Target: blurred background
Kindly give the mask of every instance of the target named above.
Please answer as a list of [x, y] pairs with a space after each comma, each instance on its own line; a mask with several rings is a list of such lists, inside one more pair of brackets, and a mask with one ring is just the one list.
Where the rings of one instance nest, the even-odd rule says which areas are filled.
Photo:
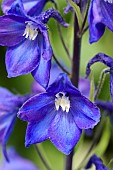
[[[89, 32], [87, 31], [84, 35], [82, 41], [81, 53], [80, 74], [81, 78], [85, 76], [85, 71], [87, 63], [93, 56], [99, 52], [102, 52], [112, 57], [113, 55], [113, 34], [106, 28], [105, 34], [100, 40], [99, 42], [90, 45], [88, 40], [89, 38]], [[26, 94], [31, 92], [31, 86], [33, 79], [31, 75], [26, 75], [14, 78], [8, 79], [6, 70], [5, 65], [5, 55], [6, 47], [0, 47], [0, 85], [8, 89], [12, 92], [16, 94]], [[22, 121], [18, 119], [16, 125], [8, 143], [9, 146], [15, 146], [16, 150], [23, 156], [27, 158], [32, 160], [41, 170], [46, 170], [37, 154], [34, 146], [30, 146], [29, 148], [25, 148], [24, 143], [25, 134], [26, 128], [27, 123]], [[53, 18], [48, 23], [50, 39], [54, 52], [60, 62], [71, 72], [71, 63], [67, 56], [65, 51], [60, 40], [57, 28], [56, 23]], [[43, 154], [45, 159], [49, 162], [49, 164], [52, 168], [52, 170], [60, 170], [64, 169], [65, 157], [66, 156], [61, 153], [52, 145], [50, 141], [46, 141], [38, 145], [40, 150]], [[113, 142], [113, 126], [110, 122], [108, 116], [106, 119], [107, 125], [106, 123], [107, 128], [103, 127], [105, 128], [105, 132], [103, 135], [103, 142], [99, 143], [98, 148], [94, 152], [95, 152], [104, 159], [104, 164], [105, 162], [106, 166], [113, 157], [113, 148], [112, 150]], [[72, 56], [73, 48], [73, 16], [71, 12], [64, 16], [63, 10], [66, 5], [65, 0], [57, 0], [59, 10], [66, 22], [70, 24], [69, 28], [61, 28], [63, 37], [68, 48]], [[81, 139], [75, 148], [75, 151], [73, 167], [76, 168], [84, 157], [86, 153], [91, 142], [92, 137], [87, 137], [83, 134]], [[105, 100], [110, 100], [109, 85], [109, 75], [107, 75], [101, 92], [98, 98]], [[100, 74], [101, 70], [106, 67], [103, 64], [99, 63], [92, 66], [92, 69], [94, 74], [95, 86], [99, 79]], [[49, 1], [44, 9], [47, 9], [53, 6]], [[112, 160], [109, 167], [113, 167]], [[3, 15], [1, 10], [0, 12], [2, 16]], [[85, 137], [85, 142], [82, 141]]]

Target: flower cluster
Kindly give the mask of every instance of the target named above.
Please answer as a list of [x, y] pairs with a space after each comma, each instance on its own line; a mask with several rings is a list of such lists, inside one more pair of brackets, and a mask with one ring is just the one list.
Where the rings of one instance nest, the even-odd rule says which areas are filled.
[[[0, 16], [0, 46], [7, 46], [5, 57], [5, 61], [8, 78], [15, 77], [31, 73], [31, 74], [35, 81], [32, 86], [32, 93], [25, 95], [15, 95], [8, 90], [0, 86], [0, 142], [2, 146], [3, 153], [6, 159], [1, 166], [4, 170], [14, 170], [18, 165], [18, 169], [39, 170], [36, 166], [27, 160], [22, 158], [15, 153], [15, 151], [10, 150], [6, 151], [6, 145], [14, 127], [17, 117], [27, 122], [27, 126], [25, 138], [25, 146], [28, 147], [33, 144], [37, 144], [49, 139], [55, 147], [65, 155], [69, 155], [79, 141], [82, 134], [83, 130], [91, 130], [100, 122], [100, 109], [107, 110], [110, 114], [113, 110], [113, 103], [97, 100], [95, 96], [96, 92], [92, 86], [90, 89], [90, 81], [87, 79], [79, 78], [79, 65], [81, 40], [84, 33], [89, 27], [89, 42], [92, 43], [98, 41], [104, 33], [106, 27], [113, 31], [113, 0], [77, 0], [67, 1], [67, 6], [64, 10], [65, 15], [70, 11], [74, 12], [74, 37], [73, 60], [63, 38], [60, 26], [68, 29], [69, 25], [57, 10], [57, 3], [53, 0], [3, 0], [2, 5], [3, 16]], [[52, 17], [55, 21], [56, 19], [58, 32], [62, 43], [71, 63], [72, 68], [67, 69], [67, 67], [60, 63], [54, 53], [50, 38], [47, 24]], [[91, 71], [90, 67], [96, 62], [101, 62], [110, 68], [106, 71], [110, 73], [110, 89], [112, 100], [113, 102], [113, 59], [103, 53], [98, 53], [89, 61], [86, 67], [86, 78], [88, 77]], [[93, 155], [87, 164], [86, 169], [91, 167], [94, 163], [97, 170], [101, 169], [106, 170], [108, 169], [96, 155]], [[44, 11], [47, 2], [55, 6]], [[58, 66], [56, 66], [52, 60], [52, 55]], [[86, 20], [88, 16], [88, 27], [86, 27]], [[15, 156], [15, 163], [12, 161]], [[93, 145], [97, 145], [96, 144], [95, 139]], [[9, 165], [6, 161], [11, 161]], [[77, 89], [74, 85], [78, 87]]]

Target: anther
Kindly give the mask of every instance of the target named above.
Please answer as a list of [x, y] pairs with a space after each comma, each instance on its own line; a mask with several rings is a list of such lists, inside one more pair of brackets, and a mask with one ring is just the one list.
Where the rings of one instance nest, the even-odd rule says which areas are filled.
[[55, 100], [55, 105], [57, 112], [61, 106], [62, 110], [67, 112], [68, 113], [70, 108], [70, 104], [69, 95], [66, 94], [68, 93], [60, 92], [56, 94], [55, 97], [56, 97]]
[[30, 40], [35, 40], [35, 38], [36, 38], [38, 34], [38, 30], [33, 26], [31, 22], [25, 22], [27, 23], [23, 36], [26, 36], [24, 37]]

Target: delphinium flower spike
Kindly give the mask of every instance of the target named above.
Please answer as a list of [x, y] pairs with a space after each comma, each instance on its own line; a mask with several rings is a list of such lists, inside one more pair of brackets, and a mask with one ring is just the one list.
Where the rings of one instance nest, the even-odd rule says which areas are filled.
[[82, 133], [82, 129], [85, 129], [92, 128], [98, 123], [100, 119], [100, 115], [99, 110], [96, 106], [85, 97], [81, 95], [77, 88], [76, 88], [71, 84], [70, 80], [66, 74], [62, 73], [61, 73], [54, 83], [50, 85], [47, 89], [45, 93], [42, 93], [31, 98], [26, 102], [23, 105], [20, 109], [18, 113], [18, 117], [24, 121], [28, 121], [28, 126], [27, 126], [25, 142], [26, 147], [30, 146], [31, 144], [35, 144], [44, 141], [48, 139], [62, 152], [67, 155], [71, 152], [73, 147], [76, 145], [79, 140]]
[[89, 42], [92, 43], [97, 41], [101, 38], [104, 33], [105, 29], [105, 27], [108, 27], [113, 33], [113, 0], [92, 0], [90, 4], [89, 13], [88, 17], [89, 27], [90, 37]]
[[28, 96], [24, 96], [16, 95], [13, 94], [8, 90], [4, 88], [0, 87], [0, 142], [2, 145], [2, 149], [5, 157], [8, 162], [9, 158], [6, 151], [6, 145], [9, 138], [12, 132], [13, 128], [15, 124], [16, 119], [18, 110], [25, 101], [26, 100]]
[[[42, 14], [44, 14], [43, 16], [41, 13], [41, 17], [35, 18], [28, 16], [25, 12], [23, 7], [21, 3], [19, 3], [15, 2], [10, 10], [12, 14], [3, 15], [5, 16], [0, 17], [0, 45], [4, 46], [8, 46], [8, 48], [6, 54], [6, 68], [8, 73], [8, 77], [14, 77], [25, 74], [32, 73], [32, 74], [37, 81], [44, 87], [46, 87], [49, 81], [49, 77], [51, 64], [52, 50], [51, 45], [49, 40], [47, 28], [45, 24], [50, 19], [51, 15], [50, 13], [54, 13], [54, 17], [59, 23], [65, 27], [69, 26], [63, 20], [63, 19], [60, 14], [56, 11], [52, 9], [49, 10]], [[37, 19], [39, 18], [43, 18], [43, 20], [41, 19]]]
[[109, 57], [111, 56], [106, 55], [103, 53], [99, 53], [93, 57], [88, 63], [86, 67], [86, 77], [88, 77], [91, 71], [90, 67], [95, 63], [98, 62], [100, 62], [104, 64], [109, 67], [110, 79], [110, 91], [112, 99], [113, 102], [113, 58]]

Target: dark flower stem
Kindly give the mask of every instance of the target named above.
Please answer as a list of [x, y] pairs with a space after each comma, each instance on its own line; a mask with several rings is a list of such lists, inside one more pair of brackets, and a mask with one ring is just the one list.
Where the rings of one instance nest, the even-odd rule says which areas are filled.
[[81, 42], [81, 37], [78, 36], [79, 30], [78, 22], [75, 13], [74, 15], [74, 40], [73, 44], [74, 44], [73, 48], [73, 52], [72, 67], [72, 78], [71, 80], [74, 86], [78, 87], [79, 75], [80, 60], [80, 56]]
[[[78, 36], [79, 30], [78, 22], [75, 13], [74, 16], [74, 40], [73, 44], [74, 44], [73, 48], [73, 52], [72, 67], [72, 76], [71, 80], [74, 86], [78, 87], [79, 78], [79, 74], [80, 60], [80, 54], [81, 42], [81, 38]], [[72, 170], [72, 163], [73, 155], [74, 151], [72, 151], [66, 158], [66, 163], [65, 170]]]
[[37, 153], [38, 153], [39, 156], [42, 162], [46, 168], [47, 170], [51, 170], [51, 169], [43, 157], [37, 145], [34, 145]]

